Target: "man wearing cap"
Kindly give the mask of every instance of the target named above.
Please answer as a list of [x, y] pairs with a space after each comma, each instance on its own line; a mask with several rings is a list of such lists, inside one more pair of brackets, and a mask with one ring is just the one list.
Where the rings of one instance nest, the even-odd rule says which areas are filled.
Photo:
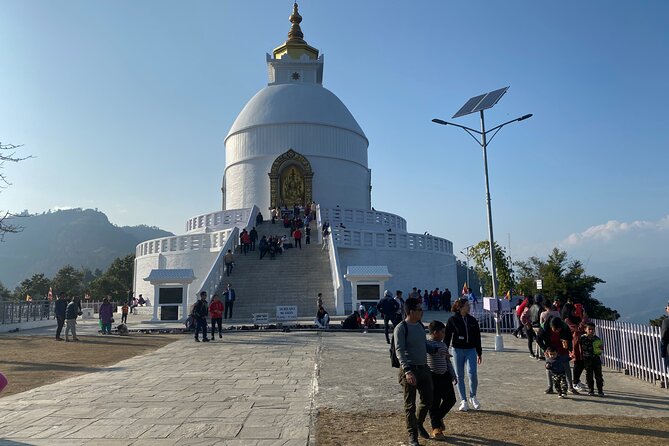
[[393, 329], [397, 323], [395, 314], [396, 315], [400, 307], [398, 302], [393, 298], [392, 294], [389, 290], [385, 290], [383, 298], [379, 301], [377, 305], [377, 309], [383, 314], [384, 322], [384, 326], [385, 336], [388, 344], [390, 344], [389, 331], [389, 322], [393, 322]]
[[[664, 361], [665, 367], [669, 368], [669, 317], [668, 317], [663, 320], [661, 327], [661, 355]], [[665, 310], [669, 316], [669, 303], [668, 301]]]

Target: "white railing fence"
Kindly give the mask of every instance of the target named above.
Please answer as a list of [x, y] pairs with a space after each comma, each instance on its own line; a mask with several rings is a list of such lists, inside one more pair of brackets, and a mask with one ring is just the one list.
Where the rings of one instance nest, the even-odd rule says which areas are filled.
[[[469, 313], [476, 318], [479, 324], [480, 330], [487, 333], [495, 332], [496, 328], [495, 318], [496, 314], [482, 308], [482, 304], [478, 303], [479, 307], [472, 308]], [[500, 313], [501, 333], [511, 333], [516, 327], [516, 323], [514, 311], [505, 311]]]
[[604, 346], [602, 357], [603, 365], [648, 382], [659, 385], [664, 388], [669, 388], [669, 373], [665, 367], [660, 353], [660, 328], [648, 325], [636, 324], [615, 321], [593, 320], [596, 326], [597, 335], [602, 339]]
[[201, 291], [206, 291], [210, 297], [216, 292], [225, 274], [225, 264], [224, 259], [229, 249], [234, 253], [236, 248], [239, 244], [239, 228], [235, 227], [230, 233], [225, 244], [220, 251], [202, 284], [197, 294]]
[[370, 228], [379, 228], [385, 230], [389, 228], [393, 231], [398, 232], [406, 232], [407, 223], [405, 219], [397, 215], [385, 212], [361, 209], [337, 208], [324, 208], [320, 207], [321, 215], [323, 221], [328, 221], [332, 227], [340, 226], [338, 224], [351, 225], [355, 227], [366, 226]]
[[[253, 208], [237, 209], [214, 212], [193, 217], [187, 220], [186, 225], [186, 231], [189, 232], [208, 229], [212, 230], [229, 229], [235, 226], [241, 226], [245, 227], [250, 220], [249, 216], [253, 212]], [[252, 222], [255, 226], [255, 215]], [[255, 213], [257, 216], [257, 206]]]
[[415, 250], [442, 252], [452, 254], [453, 252], [452, 242], [448, 240], [430, 235], [425, 235], [406, 233], [381, 232], [357, 230], [340, 228], [331, 226], [331, 234], [337, 247], [365, 249], [373, 248], [382, 249]]

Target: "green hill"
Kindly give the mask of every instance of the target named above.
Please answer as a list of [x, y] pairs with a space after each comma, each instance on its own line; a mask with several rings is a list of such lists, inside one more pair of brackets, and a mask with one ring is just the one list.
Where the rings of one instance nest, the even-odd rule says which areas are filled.
[[7, 288], [12, 289], [24, 279], [41, 272], [50, 278], [62, 267], [69, 264], [77, 268], [84, 267], [94, 270], [98, 268], [104, 271], [115, 258], [134, 252], [137, 244], [145, 240], [174, 235], [158, 228], [145, 226], [119, 227], [112, 224], [104, 213], [90, 209], [72, 209], [25, 216], [15, 218], [11, 223], [25, 228], [19, 233], [6, 235], [0, 245], [0, 280]]

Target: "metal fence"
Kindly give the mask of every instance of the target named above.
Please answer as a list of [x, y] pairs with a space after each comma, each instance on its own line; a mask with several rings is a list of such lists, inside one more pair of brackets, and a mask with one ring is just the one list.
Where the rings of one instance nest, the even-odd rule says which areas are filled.
[[[497, 331], [495, 321], [496, 314], [478, 307], [470, 309], [470, 314], [475, 317], [478, 321], [481, 332], [484, 332], [488, 333]], [[511, 333], [517, 326], [517, 319], [514, 311], [504, 311], [500, 313], [500, 322], [501, 326], [500, 328], [502, 333]]]
[[669, 388], [669, 373], [664, 365], [660, 348], [660, 327], [622, 322], [601, 320], [592, 320], [596, 325], [597, 335], [602, 339], [604, 346], [602, 357], [603, 365], [648, 382], [659, 385], [665, 389]]
[[[45, 300], [22, 301], [20, 302], [0, 301], [0, 325], [14, 324], [26, 322], [55, 319], [55, 301]], [[98, 313], [99, 308], [102, 303], [100, 300], [81, 300], [80, 305], [81, 309], [92, 308], [94, 313]]]
[[0, 301], [0, 324], [14, 324], [18, 323], [54, 319], [54, 302], [47, 300], [39, 300], [28, 302], [16, 302]]

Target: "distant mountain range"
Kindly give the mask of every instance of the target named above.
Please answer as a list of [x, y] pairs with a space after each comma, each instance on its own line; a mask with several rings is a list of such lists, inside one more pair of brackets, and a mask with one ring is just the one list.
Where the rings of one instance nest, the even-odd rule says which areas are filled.
[[161, 237], [172, 236], [173, 234], [155, 227], [144, 226], [122, 227], [113, 225], [104, 213], [90, 209], [71, 209], [13, 218], [12, 224], [23, 227], [23, 232], [5, 235], [4, 242], [0, 242], [0, 282], [11, 290], [23, 280], [37, 273], [43, 273], [51, 279], [59, 269], [69, 264], [76, 268], [85, 267], [93, 271], [97, 268], [104, 271], [114, 259], [135, 252], [136, 245], [143, 241]]

